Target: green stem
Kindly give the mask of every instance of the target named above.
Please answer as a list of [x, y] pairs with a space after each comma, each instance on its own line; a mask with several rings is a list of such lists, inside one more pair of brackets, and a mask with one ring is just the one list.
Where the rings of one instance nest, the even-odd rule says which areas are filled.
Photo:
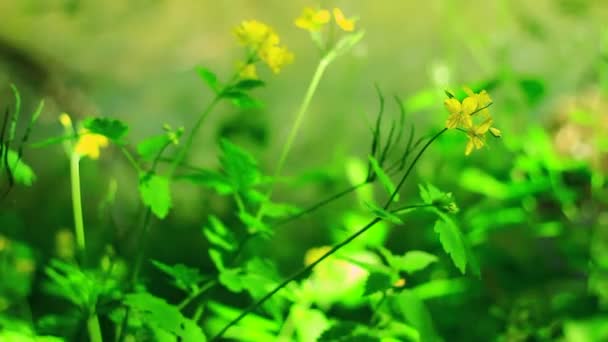
[[[70, 174], [71, 180], [72, 200], [74, 220], [76, 238], [78, 251], [81, 258], [81, 262], [84, 266], [86, 259], [86, 243], [84, 226], [82, 208], [79, 165], [80, 157], [77, 153], [72, 152], [70, 158]], [[93, 306], [88, 318], [87, 319], [87, 328], [91, 342], [102, 342], [103, 340], [98, 317]]]
[[216, 280], [211, 280], [204, 285], [202, 286], [196, 291], [191, 294], [181, 302], [177, 305], [178, 309], [181, 310], [183, 309], [191, 302], [197, 297], [213, 287], [218, 283]]
[[71, 183], [72, 201], [74, 221], [74, 225], [77, 244], [78, 251], [82, 262], [85, 258], [86, 245], [81, 199], [80, 174], [79, 165], [80, 156], [76, 153], [72, 153], [70, 157], [70, 173]]
[[197, 121], [187, 137], [184, 146], [179, 150], [178, 154], [171, 165], [169, 173], [169, 178], [173, 175], [177, 168], [184, 160], [193, 143], [194, 139], [202, 124], [206, 118], [214, 108], [219, 101], [221, 96], [216, 95], [199, 117]]
[[99, 322], [97, 314], [94, 311], [90, 316], [87, 321], [87, 328], [89, 335], [90, 341], [93, 342], [103, 342], [103, 339]]
[[[331, 59], [332, 58], [324, 57], [320, 61], [314, 73], [310, 84], [309, 85], [304, 98], [297, 113], [296, 118], [292, 126], [286, 142], [281, 152], [277, 166], [275, 170], [273, 178], [278, 178], [282, 172], [285, 162], [294, 142], [299, 130], [304, 117], [310, 105], [312, 99], [317, 89], [321, 79]], [[263, 216], [265, 208], [265, 204], [262, 204], [257, 213], [256, 218], [259, 219]], [[271, 198], [274, 188], [273, 183], [272, 183], [266, 195], [267, 200]]]
[[[333, 247], [314, 262], [296, 272], [291, 276], [279, 284], [275, 288], [245, 309], [234, 319], [221, 329], [210, 341], [218, 341], [228, 329], [235, 325], [246, 316], [257, 309], [269, 299], [290, 283], [309, 273], [314, 267], [361, 235], [383, 219], [376, 217], [366, 225], [344, 240]], [[431, 144], [448, 129], [444, 128], [430, 139], [422, 148], [415, 157], [393, 192], [382, 208], [388, 209], [397, 193], [398, 193], [416, 164], [420, 158]], [[407, 208], [400, 208], [399, 211], [404, 210]]]

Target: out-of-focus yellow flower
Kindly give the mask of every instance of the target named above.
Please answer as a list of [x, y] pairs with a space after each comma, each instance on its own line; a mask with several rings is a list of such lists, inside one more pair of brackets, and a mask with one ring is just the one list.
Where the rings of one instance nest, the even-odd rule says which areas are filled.
[[80, 133], [79, 139], [74, 149], [75, 153], [77, 153], [82, 156], [87, 156], [93, 159], [98, 159], [100, 154], [100, 149], [108, 146], [109, 142], [108, 138], [102, 135], [91, 133], [87, 130], [83, 129]]
[[67, 113], [63, 113], [59, 116], [59, 120], [61, 124], [64, 128], [69, 128], [72, 126], [72, 122], [70, 117]]
[[55, 238], [55, 252], [58, 257], [64, 259], [70, 259], [74, 257], [75, 253], [75, 247], [74, 234], [70, 230], [66, 229], [61, 229], [56, 233]]
[[278, 44], [279, 39], [278, 37], [272, 28], [265, 24], [255, 20], [248, 20], [243, 22], [233, 30], [241, 44], [255, 49], [259, 48], [263, 44]]
[[467, 131], [467, 135], [469, 139], [467, 143], [465, 151], [465, 155], [469, 155], [474, 149], [481, 149], [485, 144], [485, 135], [491, 127], [492, 123], [492, 119], [488, 117], [483, 123], [478, 126], [469, 128]]
[[[243, 21], [240, 25], [235, 28], [235, 34], [241, 43], [256, 53], [261, 60], [268, 65], [271, 70], [275, 73], [279, 73], [283, 66], [292, 62], [294, 58], [293, 54], [284, 46], [279, 46], [280, 40], [278, 36], [270, 26], [255, 20]], [[250, 73], [256, 69], [249, 69]]]
[[353, 19], [347, 19], [339, 8], [334, 8], [333, 11], [334, 18], [336, 22], [337, 25], [343, 30], [347, 32], [352, 32], [355, 28], [355, 20]]
[[295, 20], [295, 25], [300, 28], [310, 31], [318, 31], [326, 24], [330, 21], [330, 14], [328, 10], [322, 9], [316, 10], [312, 8], [308, 7], [306, 9], [305, 7], [301, 16]]
[[244, 63], [240, 63], [238, 66], [239, 72], [239, 77], [242, 79], [258, 79], [257, 70], [255, 65], [250, 63], [245, 65]]
[[260, 57], [268, 66], [275, 74], [280, 72], [280, 71], [284, 66], [293, 62], [294, 56], [286, 47], [273, 46], [266, 49], [260, 51]]

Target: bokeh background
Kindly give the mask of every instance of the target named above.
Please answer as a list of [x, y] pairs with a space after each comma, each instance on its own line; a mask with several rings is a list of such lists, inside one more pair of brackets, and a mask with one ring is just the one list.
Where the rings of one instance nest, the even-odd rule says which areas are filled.
[[[608, 196], [604, 178], [608, 170], [608, 2], [603, 0], [373, 1], [325, 1], [359, 17], [357, 25], [367, 31], [364, 39], [354, 50], [331, 65], [314, 98], [283, 174], [304, 179], [296, 186], [278, 186], [275, 198], [305, 207], [349, 185], [349, 167], [366, 158], [371, 140], [369, 125], [379, 110], [375, 83], [387, 97], [387, 114], [398, 117], [392, 95], [401, 96], [408, 110], [408, 120], [421, 136], [444, 125], [443, 88], [458, 90], [463, 85], [486, 84], [494, 100], [495, 122], [505, 137], [469, 157], [464, 156], [465, 135], [445, 135], [419, 163], [416, 174], [402, 191], [404, 202], [418, 197], [417, 182], [430, 182], [454, 193], [461, 209], [459, 220], [472, 242], [482, 265], [483, 280], [467, 282], [467, 291], [429, 301], [437, 330], [448, 340], [532, 340], [539, 337], [592, 340], [608, 338]], [[227, 79], [244, 53], [231, 32], [240, 21], [254, 18], [272, 25], [296, 57], [279, 75], [261, 72], [267, 86], [255, 94], [265, 105], [262, 110], [238, 110], [226, 103], [213, 113], [196, 139], [190, 163], [210, 168], [217, 167], [218, 138], [224, 135], [253, 153], [267, 174], [271, 174], [320, 55], [306, 33], [292, 24], [303, 7], [316, 4], [303, 1], [108, 0], [104, 1], [52, 0], [5, 0], [0, 2], [0, 106], [12, 102], [9, 83], [15, 83], [22, 92], [25, 113], [32, 111], [42, 97], [47, 103], [30, 141], [37, 141], [62, 133], [57, 117], [64, 111], [76, 118], [98, 115], [115, 117], [130, 125], [130, 142], [161, 132], [162, 123], [189, 128], [212, 96], [193, 70], [202, 65]], [[60, 144], [38, 149], [27, 149], [24, 157], [39, 177], [32, 187], [17, 187], [0, 206], [0, 232], [5, 238], [19, 240], [33, 248], [36, 260], [47, 260], [55, 251], [55, 235], [72, 226], [68, 162]], [[111, 244], [124, 259], [134, 256], [137, 237], [132, 232], [141, 209], [136, 188], [138, 179], [117, 149], [109, 149], [99, 161], [82, 164], [85, 210], [91, 237], [100, 253]], [[183, 182], [174, 186], [173, 208], [168, 220], [153, 222], [148, 248], [150, 258], [212, 269], [199, 229], [209, 213], [228, 218], [234, 206], [229, 200]], [[363, 221], [360, 198], [353, 195], [279, 230], [273, 239], [254, 244], [276, 262], [284, 276], [302, 265], [306, 250], [336, 241], [336, 232]], [[412, 249], [440, 250], [432, 231], [432, 220], [425, 216], [412, 218], [404, 227], [387, 228], [380, 239], [396, 252]], [[161, 275], [148, 264], [146, 274], [154, 291], [171, 299], [180, 294], [163, 284]], [[112, 182], [117, 185], [116, 199], [109, 212], [98, 209]], [[456, 272], [447, 268], [436, 271], [435, 279]], [[226, 295], [226, 302], [236, 304], [245, 298]], [[366, 315], [365, 311], [354, 310], [345, 316]], [[30, 298], [42, 299], [45, 295], [36, 292]]]

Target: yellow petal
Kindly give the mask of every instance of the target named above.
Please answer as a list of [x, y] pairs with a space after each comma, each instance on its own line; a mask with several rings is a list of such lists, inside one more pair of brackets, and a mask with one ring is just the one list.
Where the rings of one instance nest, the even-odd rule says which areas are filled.
[[463, 86], [463, 89], [468, 96], [470, 97], [474, 97], [475, 95], [475, 94], [472, 90], [471, 88], [465, 86], [464, 88]]
[[485, 145], [485, 141], [480, 137], [473, 137], [471, 140], [474, 145], [476, 149], [480, 149], [481, 148]]
[[481, 124], [475, 128], [475, 135], [484, 135], [488, 130], [491, 126], [493, 122], [491, 118], [487, 119]]
[[470, 115], [477, 109], [478, 105], [478, 103], [476, 97], [468, 97], [463, 100], [462, 105], [462, 110], [463, 114]]
[[453, 114], [458, 114], [461, 112], [461, 108], [462, 108], [461, 104], [457, 99], [453, 98], [449, 98], [444, 101], [444, 105], [445, 107], [448, 111], [449, 112]]
[[314, 16], [313, 18], [315, 23], [320, 24], [325, 24], [329, 22], [331, 18], [330, 14], [328, 10], [319, 10]]
[[470, 140], [468, 141], [465, 149], [465, 155], [467, 155], [468, 156], [472, 151], [474, 147], [474, 145], [472, 139], [468, 139]]
[[499, 129], [492, 127], [489, 128], [491, 134], [495, 137], [498, 138], [500, 138], [502, 135], [501, 131]]
[[347, 32], [353, 31], [355, 26], [354, 21], [354, 20], [349, 19], [345, 18], [345, 17], [342, 11], [338, 8], [334, 8], [333, 11], [334, 17], [337, 24], [341, 29]]

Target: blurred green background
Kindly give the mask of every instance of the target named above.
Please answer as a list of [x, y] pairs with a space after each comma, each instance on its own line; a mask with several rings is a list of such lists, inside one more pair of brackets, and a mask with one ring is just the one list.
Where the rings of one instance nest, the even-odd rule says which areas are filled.
[[[480, 260], [483, 280], [469, 282], [465, 292], [428, 301], [438, 332], [447, 340], [537, 340], [559, 338], [579, 341], [608, 340], [608, 193], [604, 180], [608, 170], [608, 4], [605, 0], [375, 1], [324, 1], [360, 18], [356, 24], [367, 32], [361, 44], [331, 65], [312, 103], [283, 174], [303, 179], [299, 185], [279, 186], [274, 198], [305, 207], [348, 186], [348, 166], [366, 159], [370, 142], [369, 123], [375, 120], [378, 104], [374, 83], [387, 95], [387, 112], [397, 118], [398, 109], [390, 97], [400, 95], [419, 136], [444, 126], [443, 90], [484, 83], [492, 96], [495, 125], [503, 130], [504, 140], [491, 142], [489, 148], [464, 158], [465, 135], [447, 134], [425, 155], [402, 193], [402, 201], [413, 202], [418, 197], [417, 182], [430, 182], [454, 193], [461, 210], [458, 217]], [[30, 141], [38, 141], [63, 132], [56, 118], [64, 111], [76, 118], [98, 115], [115, 117], [129, 124], [131, 142], [161, 132], [162, 123], [190, 128], [211, 95], [193, 70], [200, 64], [227, 78], [243, 54], [231, 31], [243, 19], [257, 19], [272, 25], [296, 57], [279, 75], [261, 72], [268, 86], [255, 94], [265, 105], [262, 110], [240, 111], [226, 103], [211, 115], [196, 140], [190, 163], [210, 168], [217, 167], [218, 137], [226, 136], [255, 155], [266, 174], [271, 174], [320, 55], [306, 33], [292, 24], [308, 1], [105, 0], [101, 1], [55, 0], [50, 1], [8, 0], [0, 1], [0, 109], [11, 102], [10, 81], [22, 91], [25, 112], [31, 112], [43, 97], [46, 107]], [[57, 232], [72, 227], [68, 162], [60, 144], [40, 149], [27, 149], [24, 158], [39, 176], [33, 187], [17, 187], [0, 205], [0, 236], [29, 245], [40, 263], [54, 254]], [[138, 179], [117, 149], [108, 149], [98, 162], [82, 163], [84, 206], [89, 239], [100, 253], [110, 244], [127, 260], [134, 255], [137, 237], [133, 230], [141, 210], [136, 189]], [[147, 256], [169, 263], [180, 262], [206, 270], [212, 269], [199, 228], [211, 212], [228, 220], [234, 208], [231, 201], [185, 183], [174, 184], [173, 209], [168, 220], [153, 222]], [[307, 249], [334, 243], [341, 230], [363, 223], [360, 196], [350, 196], [280, 229], [273, 239], [257, 241], [253, 247], [277, 262], [283, 276], [302, 266]], [[429, 217], [414, 216], [402, 227], [392, 227], [382, 239], [390, 249], [401, 252], [411, 249], [439, 250]], [[180, 294], [162, 282], [162, 275], [146, 264], [151, 290], [172, 300]], [[116, 200], [109, 210], [99, 208], [111, 182], [117, 182]], [[430, 275], [435, 280], [457, 272], [445, 267]], [[337, 315], [354, 318], [368, 314], [363, 310], [343, 311]], [[244, 298], [224, 294], [225, 302], [241, 306]], [[45, 301], [36, 289], [27, 301]], [[42, 276], [41, 269], [34, 269], [34, 285]], [[33, 318], [45, 311], [34, 306]]]

